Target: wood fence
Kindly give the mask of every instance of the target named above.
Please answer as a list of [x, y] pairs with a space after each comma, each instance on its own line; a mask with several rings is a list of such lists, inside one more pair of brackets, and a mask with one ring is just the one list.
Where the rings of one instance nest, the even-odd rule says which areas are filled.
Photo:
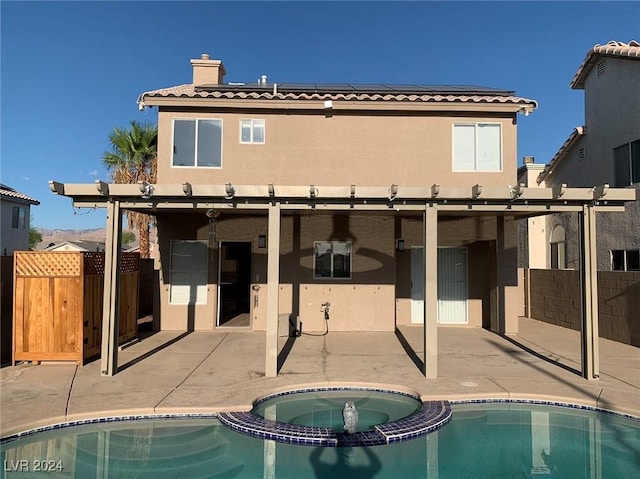
[[[90, 252], [16, 252], [14, 265], [13, 344], [13, 361], [73, 360], [80, 364], [100, 354], [101, 347], [102, 316], [104, 277], [104, 253]], [[139, 257], [138, 253], [121, 253], [120, 280], [119, 344], [137, 337]]]

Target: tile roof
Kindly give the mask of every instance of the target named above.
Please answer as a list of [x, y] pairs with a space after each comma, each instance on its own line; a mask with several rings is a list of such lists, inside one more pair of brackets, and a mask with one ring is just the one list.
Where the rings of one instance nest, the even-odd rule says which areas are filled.
[[40, 203], [39, 201], [31, 197], [19, 192], [14, 189], [3, 184], [0, 184], [0, 196], [2, 197], [15, 199], [22, 200], [34, 205], [39, 205]]
[[573, 78], [570, 85], [574, 89], [579, 89], [584, 87], [584, 83], [586, 76], [593, 66], [603, 56], [609, 56], [636, 60], [640, 60], [640, 42], [632, 40], [628, 43], [617, 41], [610, 41], [604, 45], [596, 44], [592, 49], [588, 51], [585, 58]]
[[355, 89], [338, 88], [338, 84], [333, 88], [326, 84], [319, 92], [315, 84], [308, 84], [306, 89], [300, 83], [296, 89], [278, 91], [278, 84], [225, 85], [197, 87], [192, 84], [187, 84], [145, 92], [139, 96], [138, 103], [144, 107], [145, 99], [154, 98], [193, 98], [271, 100], [313, 100], [360, 101], [432, 102], [473, 103], [492, 103], [513, 104], [527, 106], [531, 110], [537, 108], [537, 102], [529, 99], [517, 97], [510, 92], [480, 87], [454, 87], [450, 86], [434, 87], [411, 85], [386, 85], [385, 89], [379, 88], [385, 85], [371, 85], [369, 89], [362, 85]]

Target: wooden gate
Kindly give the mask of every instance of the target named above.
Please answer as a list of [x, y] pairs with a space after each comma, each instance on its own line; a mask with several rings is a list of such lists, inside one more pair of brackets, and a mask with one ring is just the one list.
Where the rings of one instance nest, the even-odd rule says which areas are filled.
[[[73, 360], [82, 365], [87, 359], [99, 356], [101, 347], [102, 313], [104, 278], [104, 253], [92, 252], [15, 252], [14, 257], [14, 318], [13, 361]], [[120, 274], [119, 344], [137, 337], [137, 315], [139, 254], [122, 252]]]

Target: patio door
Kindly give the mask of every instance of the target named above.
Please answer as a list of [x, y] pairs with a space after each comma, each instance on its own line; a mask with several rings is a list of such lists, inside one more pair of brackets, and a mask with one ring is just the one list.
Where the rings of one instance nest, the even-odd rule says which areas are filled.
[[467, 252], [466, 248], [438, 248], [438, 319], [440, 324], [467, 324]]
[[[438, 324], [467, 324], [467, 273], [466, 248], [438, 248]], [[412, 324], [424, 324], [424, 292], [423, 247], [411, 247], [411, 320]]]
[[251, 242], [244, 242], [222, 241], [219, 246], [218, 300], [218, 315], [217, 326], [250, 327], [250, 300], [251, 266]]
[[424, 277], [422, 264], [423, 264], [423, 247], [411, 247], [411, 324], [424, 324]]

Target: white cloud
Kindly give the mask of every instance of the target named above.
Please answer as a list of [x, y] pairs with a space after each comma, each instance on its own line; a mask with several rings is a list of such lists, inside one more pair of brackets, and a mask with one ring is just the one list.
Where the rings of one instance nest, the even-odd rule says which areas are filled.
[[20, 175], [21, 178], [26, 181], [30, 180], [30, 177], [24, 175]]
[[94, 171], [90, 171], [88, 174], [92, 176], [96, 176], [98, 175], [98, 171], [96, 170], [92, 170]]

